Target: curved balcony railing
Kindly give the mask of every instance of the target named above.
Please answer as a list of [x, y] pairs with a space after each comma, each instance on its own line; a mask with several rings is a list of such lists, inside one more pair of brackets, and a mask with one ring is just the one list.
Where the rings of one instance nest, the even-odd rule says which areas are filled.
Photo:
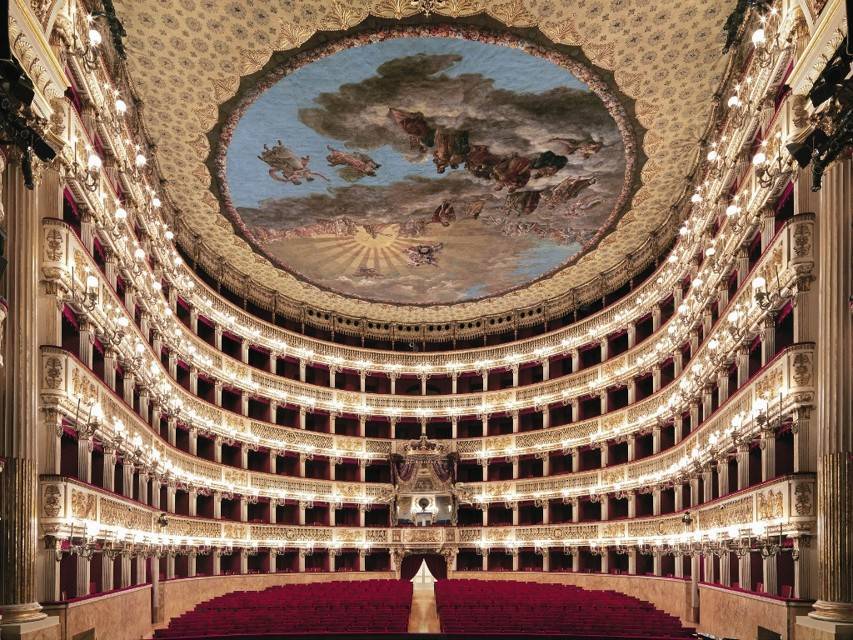
[[[540, 383], [496, 391], [444, 396], [408, 396], [363, 393], [320, 387], [265, 373], [216, 350], [179, 322], [174, 325], [172, 348], [177, 347], [180, 358], [231, 387], [253, 396], [258, 395], [273, 401], [312, 410], [398, 418], [448, 418], [535, 409], [552, 404], [565, 403], [615, 387], [623, 386], [633, 377], [648, 371], [683, 343], [698, 323], [697, 319], [685, 322], [684, 316], [676, 315], [651, 337], [623, 354], [588, 369]], [[729, 303], [727, 310], [740, 307], [746, 311], [742, 320], [754, 327], [768, 310], [753, 303], [750, 283], [759, 277], [782, 290], [795, 291], [796, 283], [807, 274], [813, 264], [810, 243], [803, 244], [803, 238], [811, 238], [813, 231], [813, 216], [803, 215], [786, 224], [753, 269], [752, 274]], [[86, 273], [98, 273], [96, 265], [67, 226], [52, 220], [45, 220], [46, 242], [53, 248], [42, 265], [44, 274], [67, 289], [86, 290]], [[108, 305], [85, 312], [102, 333], [109, 333], [117, 319], [107, 317], [106, 308], [124, 316], [129, 326], [134, 326], [122, 303], [108, 284], [99, 283], [100, 296], [110, 299]], [[713, 336], [719, 338], [725, 325], [721, 318], [705, 337], [698, 354], [703, 356]], [[148, 349], [148, 360], [164, 371], [158, 354]], [[129, 344], [123, 344], [123, 357], [129, 361], [135, 356]], [[136, 331], [137, 341], [142, 342], [142, 334]], [[199, 415], [208, 413], [199, 407]]]
[[[575, 497], [634, 489], [660, 483], [702, 466], [739, 442], [757, 435], [760, 428], [755, 407], [759, 398], [768, 403], [764, 410], [784, 417], [813, 403], [813, 343], [788, 348], [685, 438], [660, 454], [599, 470], [538, 479], [462, 484], [474, 503], [517, 501]], [[42, 347], [42, 404], [57, 409], [71, 423], [80, 422], [80, 408], [99, 403], [104, 415], [98, 427], [109, 442], [117, 439], [116, 422], [123, 424], [122, 443], [126, 446], [138, 437], [136, 448], [148, 458], [154, 450], [162, 464], [169, 463], [177, 481], [276, 499], [370, 503], [390, 501], [390, 485], [340, 482], [295, 478], [231, 467], [202, 459], [170, 446], [88, 369], [59, 348]], [[298, 453], [365, 460], [386, 459], [392, 450], [391, 441], [333, 436], [292, 429], [293, 447]], [[601, 432], [602, 418], [585, 423], [506, 437], [505, 448], [490, 450], [489, 456], [510, 456], [564, 449], [567, 442], [596, 442], [596, 434]], [[463, 440], [450, 443], [463, 459], [483, 459], [481, 440]], [[651, 412], [643, 424], [630, 423], [626, 434], [658, 424], [657, 412]], [[253, 433], [255, 445], [270, 446]], [[568, 440], [566, 430], [574, 428], [575, 441]], [[624, 418], [629, 419], [636, 407], [629, 407]]]
[[772, 527], [782, 535], [807, 533], [815, 524], [815, 479], [811, 473], [782, 477], [690, 509], [691, 520], [686, 524], [681, 513], [658, 516], [594, 522], [488, 527], [411, 527], [407, 528], [275, 525], [226, 521], [169, 514], [167, 527], [159, 523], [162, 512], [80, 482], [57, 476], [44, 476], [41, 481], [41, 494], [51, 497], [41, 503], [40, 522], [45, 534], [60, 540], [89, 536], [90, 544], [146, 549], [153, 553], [188, 553], [199, 548], [292, 549], [465, 549], [569, 548], [588, 545], [645, 547], [650, 544], [671, 550], [682, 544], [684, 554], [690, 554], [693, 543], [706, 543], [714, 536], [736, 540], [760, 526]]

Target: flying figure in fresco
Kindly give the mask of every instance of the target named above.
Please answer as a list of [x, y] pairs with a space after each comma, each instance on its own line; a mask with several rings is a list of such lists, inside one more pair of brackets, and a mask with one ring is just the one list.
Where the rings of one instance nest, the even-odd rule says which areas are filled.
[[533, 170], [533, 178], [548, 177], [555, 175], [559, 171], [567, 165], [568, 159], [564, 156], [556, 154], [549, 150], [539, 154], [534, 160], [531, 167]]
[[560, 204], [566, 203], [577, 196], [590, 186], [596, 183], [596, 178], [592, 176], [568, 176], [559, 183], [550, 193], [546, 198], [549, 205], [552, 208]]
[[[469, 132], [464, 130], [430, 126], [423, 112], [412, 112], [391, 107], [388, 114], [409, 138], [410, 148], [423, 152], [433, 148], [433, 160], [438, 174], [443, 174], [448, 167], [456, 169], [463, 165], [468, 172], [479, 178], [495, 182], [495, 191], [506, 188], [510, 194], [526, 186], [530, 180], [553, 176], [567, 165], [568, 158], [548, 150], [529, 156], [523, 156], [518, 154], [500, 155], [493, 153], [487, 145], [470, 145]], [[581, 149], [585, 153], [597, 144], [596, 152], [601, 145], [591, 140], [575, 142], [567, 138], [554, 138], [569, 149], [570, 154]]]
[[496, 182], [495, 190], [499, 191], [506, 187], [508, 188], [508, 192], [512, 193], [521, 188], [527, 185], [531, 177], [531, 171], [533, 160], [529, 157], [514, 155], [504, 157], [493, 169], [492, 176]]
[[603, 146], [600, 141], [595, 141], [590, 135], [583, 139], [578, 139], [563, 137], [556, 137], [551, 139], [550, 142], [556, 142], [562, 144], [564, 148], [564, 152], [568, 155], [572, 155], [578, 153], [584, 159], [588, 159], [593, 155], [599, 152]]
[[537, 191], [518, 191], [507, 195], [505, 206], [506, 210], [521, 216], [529, 215], [535, 211], [539, 204], [541, 197], [541, 192]]
[[410, 265], [415, 266], [429, 265], [438, 267], [437, 259], [437, 255], [443, 247], [443, 243], [439, 243], [432, 244], [413, 245], [406, 248], [405, 251], [407, 259]]
[[415, 150], [425, 151], [433, 146], [435, 141], [435, 129], [429, 126], [423, 113], [419, 112], [412, 112], [394, 108], [389, 108], [389, 114], [400, 128], [408, 135], [411, 148]]
[[359, 177], [366, 176], [376, 176], [376, 170], [382, 166], [364, 153], [359, 152], [353, 153], [337, 150], [332, 147], [327, 145], [327, 149], [331, 152], [325, 157], [330, 166], [342, 166], [353, 170]]
[[464, 163], [470, 150], [468, 132], [447, 128], [440, 128], [435, 131], [433, 159], [438, 173], [442, 175], [448, 166], [455, 170], [460, 164]]
[[456, 219], [456, 214], [450, 200], [444, 200], [435, 211], [433, 214], [432, 222], [440, 224], [445, 227], [449, 227]]
[[315, 176], [327, 181], [327, 177], [308, 168], [311, 156], [299, 157], [291, 150], [283, 144], [281, 140], [277, 140], [276, 144], [271, 148], [264, 144], [263, 152], [257, 157], [270, 166], [269, 173], [270, 177], [278, 181], [298, 185], [302, 184], [303, 179], [308, 182], [313, 181]]

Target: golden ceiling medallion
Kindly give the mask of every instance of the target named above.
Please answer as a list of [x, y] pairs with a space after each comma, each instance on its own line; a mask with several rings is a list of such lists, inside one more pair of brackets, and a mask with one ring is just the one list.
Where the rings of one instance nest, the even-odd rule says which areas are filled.
[[410, 7], [419, 13], [423, 13], [427, 18], [435, 11], [440, 11], [445, 9], [447, 5], [447, 0], [411, 0], [409, 3]]

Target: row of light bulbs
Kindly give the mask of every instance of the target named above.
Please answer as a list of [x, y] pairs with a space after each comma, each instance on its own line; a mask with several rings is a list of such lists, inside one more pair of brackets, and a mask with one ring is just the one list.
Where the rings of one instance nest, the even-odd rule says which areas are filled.
[[[687, 298], [677, 308], [678, 315], [682, 317], [682, 323], [669, 323], [668, 332], [663, 337], [665, 352], [668, 342], [670, 347], [685, 337], [695, 322], [695, 318], [702, 310], [703, 304], [691, 303], [691, 294], [701, 288], [706, 281], [698, 275], [692, 282]], [[211, 368], [212, 358], [199, 353], [197, 349], [188, 339], [182, 344], [179, 337], [193, 335], [179, 322], [172, 320], [171, 324], [161, 323], [161, 330], [168, 343], [174, 348], [184, 350], [189, 361], [193, 364]], [[306, 405], [311, 408], [316, 408], [318, 401], [307, 394], [295, 396], [285, 391], [274, 389], [267, 393], [275, 400]], [[351, 407], [336, 399], [326, 403], [330, 411], [338, 413], [348, 410], [361, 414], [369, 414], [374, 411], [364, 400]], [[428, 407], [419, 408], [415, 410], [417, 417], [428, 417], [445, 412], [451, 416], [462, 415], [469, 410], [452, 404], [447, 407], [434, 410]], [[485, 394], [483, 402], [477, 409], [477, 413], [486, 414], [495, 411], [512, 411], [523, 407], [522, 403], [512, 400], [502, 406], [489, 403]], [[224, 373], [219, 376], [253, 393], [259, 391], [260, 385], [247, 377], [240, 377], [232, 370], [231, 374]], [[534, 400], [534, 405], [565, 401], [566, 394], [564, 390], [556, 395], [539, 395]], [[152, 358], [149, 369], [150, 373], [158, 376], [162, 366], [156, 358]], [[762, 277], [756, 277], [753, 282], [753, 288], [757, 291], [766, 289], [766, 280]], [[146, 349], [138, 338], [134, 348], [136, 358]], [[386, 410], [391, 416], [402, 415], [403, 407], [391, 407]], [[87, 277], [87, 287], [97, 287], [98, 280], [90, 273]], [[130, 323], [125, 316], [119, 316], [120, 328], [125, 328]], [[593, 381], [589, 386], [594, 389], [601, 382]], [[715, 252], [705, 252], [709, 256], [713, 256]], [[733, 311], [728, 317], [732, 320]], [[167, 312], [168, 318], [173, 315]], [[178, 339], [173, 342], [172, 336]], [[660, 353], [662, 349], [655, 349]], [[656, 347], [660, 347], [660, 341]]]
[[[550, 350], [545, 348], [536, 349], [533, 354], [511, 354], [504, 359], [505, 362], [515, 362], [544, 357], [571, 346], [571, 340], [568, 345], [564, 342], [558, 347], [552, 346]], [[329, 365], [352, 368], [359, 370], [370, 369], [373, 365], [370, 361], [362, 358], [354, 361], [348, 361], [340, 357], [332, 356], [327, 359]], [[467, 366], [463, 362], [455, 362], [436, 367], [426, 361], [415, 366], [417, 373], [428, 373], [433, 370], [439, 371], [444, 370], [455, 371]], [[767, 39], [763, 17], [762, 27], [753, 34], [752, 42], [757, 49], [766, 47]], [[118, 95], [117, 91], [113, 90], [115, 115], [124, 116], [127, 111], [127, 105]], [[90, 28], [89, 37], [90, 45], [97, 49], [102, 40], [100, 34], [89, 19]], [[473, 363], [475, 371], [494, 366], [504, 366], [500, 360], [478, 360]], [[240, 331], [241, 327], [234, 327], [238, 332], [260, 339], [259, 329], [247, 327], [245, 332]], [[303, 349], [295, 352], [309, 360], [316, 358], [317, 354], [311, 349]], [[288, 344], [284, 341], [278, 339], [272, 347], [278, 346], [281, 352], [287, 351]], [[232, 327], [236, 324], [236, 315], [227, 315], [222, 319]], [[391, 374], [403, 365], [393, 365], [383, 367]], [[93, 153], [93, 164], [100, 168], [100, 158]], [[143, 167], [146, 161], [144, 155], [138, 154], [137, 159]], [[592, 330], [590, 334], [601, 334], [601, 331]], [[730, 100], [730, 106], [734, 107], [738, 103]], [[777, 12], [774, 8], [770, 16], [775, 16]], [[325, 358], [321, 354], [320, 361]], [[142, 250], [138, 248], [137, 255]], [[119, 208], [119, 212], [124, 210]]]
[[[122, 114], [126, 112], [126, 105], [121, 101], [120, 103], [118, 97], [115, 105], [117, 114]], [[139, 261], [144, 260], [144, 251], [140, 248], [138, 248], [135, 253], [135, 258]], [[160, 204], [158, 199], [155, 197], [151, 203], [155, 208]], [[167, 237], [172, 233], [167, 230], [166, 233], [166, 240], [171, 240]], [[512, 357], [513, 360], [518, 358], [523, 359], [523, 356]], [[363, 365], [368, 364], [363, 361], [359, 364]], [[488, 407], [484, 405], [483, 409], [488, 409]], [[118, 218], [122, 218], [121, 214], [119, 214]], [[122, 105], [124, 105], [122, 109]]]

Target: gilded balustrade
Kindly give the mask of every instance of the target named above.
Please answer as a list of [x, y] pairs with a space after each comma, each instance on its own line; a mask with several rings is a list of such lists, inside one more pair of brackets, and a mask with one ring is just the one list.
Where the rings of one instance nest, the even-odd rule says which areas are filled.
[[[236, 468], [202, 459], [168, 445], [145, 422], [111, 391], [89, 370], [62, 350], [52, 347], [42, 347], [42, 404], [60, 412], [69, 423], [79, 422], [86, 419], [89, 407], [99, 403], [104, 415], [97, 428], [107, 440], [113, 442], [120, 436], [125, 447], [142, 451], [148, 463], [157, 458], [161, 472], [170, 463], [174, 480], [211, 489], [237, 493], [248, 496], [259, 495], [275, 499], [314, 500], [324, 502], [375, 503], [388, 501], [390, 485], [295, 478]], [[313, 432], [293, 432], [296, 449], [309, 455], [317, 451], [311, 440]], [[377, 455], [353, 450], [350, 438], [332, 436], [333, 447], [341, 443], [340, 453], [344, 456], [345, 447], [349, 446], [350, 456], [367, 458]], [[248, 429], [250, 421], [237, 419], [231, 424]], [[126, 430], [119, 435], [114, 426], [119, 420]]]
[[198, 547], [273, 548], [393, 548], [432, 547], [479, 548], [558, 547], [623, 544], [630, 546], [648, 543], [669, 544], [685, 539], [699, 539], [715, 534], [730, 535], [762, 526], [776, 528], [784, 535], [813, 535], [815, 512], [815, 481], [813, 475], [796, 475], [777, 479], [691, 509], [691, 520], [685, 524], [681, 513], [625, 520], [497, 527], [422, 528], [340, 527], [246, 523], [168, 514], [165, 528], [158, 522], [160, 511], [74, 480], [45, 475], [40, 482], [41, 508], [40, 521], [45, 535], [65, 540], [76, 531], [76, 536], [97, 523], [95, 538], [103, 543], [165, 543], [188, 549]]
[[[702, 464], [726, 447], [732, 437], [754, 436], [759, 428], [751, 413], [756, 398], [773, 400], [780, 393], [781, 407], [770, 407], [785, 415], [813, 403], [813, 379], [814, 353], [812, 344], [800, 344], [787, 349], [745, 386], [734, 393], [726, 404], [695, 431], [666, 451], [653, 457], [599, 470], [535, 480], [462, 485], [478, 503], [585, 495], [641, 487], [664, 482], [687, 462]], [[278, 475], [241, 470], [202, 460], [166, 445], [137, 414], [131, 411], [90, 371], [60, 348], [42, 347], [42, 401], [45, 406], [57, 407], [69, 421], [80, 421], [80, 404], [88, 408], [99, 402], [105, 417], [101, 428], [113, 437], [114, 422], [119, 419], [127, 428], [126, 439], [131, 440], [138, 435], [147, 449], [156, 449], [164, 462], [168, 460], [185, 474], [206, 482], [221, 482], [223, 487], [248, 496], [254, 493], [271, 497], [315, 495], [320, 500], [336, 501], [342, 496], [349, 500], [370, 502], [388, 500], [389, 485], [281, 479]], [[367, 459], [386, 459], [392, 447], [389, 441], [337, 436], [281, 427], [290, 434], [291, 449], [303, 453]], [[584, 423], [512, 436], [499, 436], [505, 440], [504, 450], [491, 450], [490, 456], [520, 455], [526, 450], [512, 450], [512, 438], [543, 438], [531, 451], [563, 450], [567, 442], [579, 447], [580, 440], [566, 440], [574, 428], [585, 435], [584, 445], [596, 442], [606, 416]], [[246, 433], [253, 443], [281, 450], [281, 440], [274, 446], [262, 440], [252, 428], [259, 423], [236, 416], [220, 416], [230, 418], [228, 425], [235, 433]], [[482, 459], [476, 453], [459, 446], [468, 441], [457, 441], [457, 449], [462, 459]], [[742, 430], [731, 432], [734, 415], [746, 416]], [[563, 439], [555, 440], [551, 432], [561, 434]], [[649, 425], [656, 424], [657, 416], [653, 415]], [[693, 456], [692, 451], [701, 451], [701, 456]], [[321, 446], [330, 443], [331, 448]]]
[[[734, 393], [727, 402], [696, 429], [667, 450], [649, 457], [595, 470], [537, 479], [467, 483], [461, 484], [477, 504], [512, 501], [527, 501], [548, 498], [565, 498], [607, 493], [616, 490], [636, 490], [663, 484], [690, 467], [699, 468], [714, 460], [720, 454], [736, 447], [736, 441], [748, 441], [760, 434], [760, 427], [754, 416], [755, 401], [761, 398], [768, 401], [774, 414], [787, 418], [804, 407], [811, 407], [814, 402], [814, 344], [797, 344], [782, 353], [746, 385]], [[499, 437], [506, 441], [504, 448], [491, 450], [490, 456], [514, 456], [535, 452], [574, 447], [578, 441], [569, 439], [575, 434], [598, 434], [602, 417], [587, 422], [551, 430], [561, 432], [562, 440], [552, 437], [548, 430]], [[460, 459], [482, 459], [469, 449], [463, 450], [462, 444], [469, 441], [458, 441]], [[520, 447], [512, 448], [520, 436], [525, 438]], [[582, 444], [594, 444], [594, 439], [588, 439]]]
[[[175, 332], [162, 331], [167, 342], [178, 348], [181, 357], [232, 387], [253, 395], [261, 395], [280, 402], [338, 413], [342, 412], [400, 417], [436, 418], [495, 413], [541, 407], [548, 404], [565, 403], [610, 387], [623, 385], [631, 378], [651, 368], [657, 360], [665, 357], [684, 336], [675, 337], [678, 333], [687, 334], [690, 328], [676, 314], [654, 335], [628, 351], [591, 369], [532, 385], [504, 390], [446, 396], [403, 396], [383, 394], [370, 394], [323, 388], [265, 373], [240, 361], [229, 358], [206, 343], [179, 322], [174, 323]], [[761, 276], [768, 282], [793, 290], [799, 280], [805, 276], [813, 263], [810, 238], [813, 234], [813, 217], [799, 216], [785, 227], [759, 261], [752, 273], [752, 278]], [[68, 227], [57, 221], [45, 220], [43, 270], [48, 279], [59, 282], [67, 289], [71, 289], [70, 272], [81, 282], [72, 286], [85, 287], [86, 272], [99, 274], [97, 266]], [[747, 282], [735, 295], [728, 308], [751, 304], [752, 289]], [[111, 306], [119, 313], [124, 313], [124, 306], [107, 284], [99, 284], [100, 295], [109, 298]], [[89, 312], [92, 320], [102, 328], [107, 328], [116, 320], [107, 318], [102, 308]], [[699, 355], [704, 355], [711, 337], [719, 334], [723, 323], [719, 321], [700, 349]], [[159, 363], [158, 356], [148, 349], [149, 359]], [[750, 318], [750, 325], [758, 324], [760, 317]], [[761, 310], [753, 309], [755, 316], [763, 315]]]

